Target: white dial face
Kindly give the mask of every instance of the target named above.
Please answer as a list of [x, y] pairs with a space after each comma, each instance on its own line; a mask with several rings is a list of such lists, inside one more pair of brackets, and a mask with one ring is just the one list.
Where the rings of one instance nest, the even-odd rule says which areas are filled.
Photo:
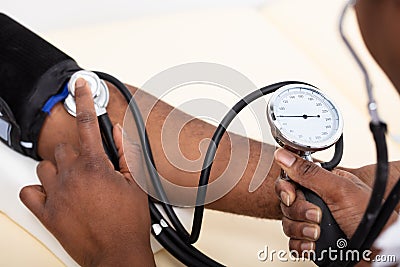
[[275, 129], [280, 132], [280, 136], [284, 139], [280, 141], [289, 142], [287, 145], [291, 146], [290, 141], [298, 148], [299, 146], [305, 150], [321, 149], [329, 147], [337, 141], [342, 132], [343, 123], [339, 112], [333, 103], [317, 89], [304, 85], [284, 86], [278, 90], [270, 101], [268, 110], [271, 122], [275, 125]]

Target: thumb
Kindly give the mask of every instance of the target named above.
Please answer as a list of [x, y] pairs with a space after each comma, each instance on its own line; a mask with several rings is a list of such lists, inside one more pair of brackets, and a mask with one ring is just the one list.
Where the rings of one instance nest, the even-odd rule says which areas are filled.
[[23, 203], [39, 220], [43, 222], [44, 216], [44, 206], [46, 198], [46, 195], [42, 186], [38, 185], [31, 185], [29, 186], [23, 187], [20, 192], [20, 198]]
[[333, 200], [337, 195], [337, 191], [344, 179], [324, 169], [312, 162], [306, 160], [284, 149], [280, 148], [275, 153], [274, 157], [277, 162], [283, 170], [287, 173], [291, 180], [295, 181], [302, 186], [311, 190], [321, 197], [325, 202], [329, 202]]
[[[123, 131], [122, 127], [118, 124], [116, 124], [113, 129], [113, 135], [116, 146], [118, 150], [119, 158], [120, 172], [127, 178], [133, 180], [132, 176], [139, 176], [134, 178], [143, 179], [144, 175], [143, 167], [142, 162], [141, 151], [139, 146], [129, 142], [128, 141], [127, 145], [124, 150], [123, 141]], [[128, 160], [130, 164], [128, 167]], [[130, 170], [133, 172], [131, 174]]]

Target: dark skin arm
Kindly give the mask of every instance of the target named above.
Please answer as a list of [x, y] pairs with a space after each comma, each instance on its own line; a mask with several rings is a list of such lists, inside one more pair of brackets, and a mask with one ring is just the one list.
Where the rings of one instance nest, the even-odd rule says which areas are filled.
[[[21, 190], [20, 197], [23, 202], [43, 224], [59, 241], [70, 255], [82, 266], [156, 266], [150, 246], [150, 220], [147, 195], [138, 187], [133, 177], [143, 175], [143, 169], [141, 161], [141, 152], [137, 146], [125, 147], [125, 155], [122, 149], [122, 130], [120, 126], [114, 127], [114, 139], [119, 152], [121, 172], [115, 171], [103, 150], [99, 128], [90, 91], [88, 86], [79, 87], [78, 82], [86, 84], [85, 80], [78, 80], [76, 93], [77, 115], [76, 123], [80, 149], [76, 150], [72, 145], [62, 143], [56, 146], [54, 154], [55, 163], [44, 160], [37, 166], [37, 173], [42, 185], [27, 186]], [[124, 156], [135, 159], [135, 167], [132, 174], [128, 170]]]
[[[271, 161], [275, 147], [238, 135], [232, 134], [224, 137], [217, 151], [210, 179], [213, 182], [227, 167], [232, 155], [231, 144], [237, 145], [238, 151], [233, 152], [247, 154], [247, 142], [249, 142], [249, 160], [245, 170], [238, 184], [226, 195], [214, 202], [207, 205], [208, 208], [233, 213], [263, 218], [280, 219], [282, 215], [279, 206], [279, 199], [275, 196], [274, 183], [280, 172], [279, 166], [274, 162], [270, 169], [263, 163]], [[166, 158], [163, 148], [161, 134], [163, 130], [169, 139], [175, 140], [177, 136], [168, 137], [174, 127], [183, 127], [179, 137], [179, 146], [184, 156], [191, 160], [198, 159], [201, 155], [199, 151], [199, 145], [202, 140], [211, 137], [215, 130], [214, 126], [198, 119], [194, 119], [189, 115], [176, 109], [172, 114], [173, 107], [159, 100], [152, 110], [146, 124], [157, 168], [161, 175], [175, 184], [192, 187], [197, 186], [200, 172], [189, 172], [175, 166]], [[58, 143], [69, 143], [75, 148], [79, 146], [75, 120], [64, 109], [62, 105], [58, 104], [53, 109], [51, 115], [47, 117], [39, 139], [39, 155], [44, 159], [54, 162], [54, 149]], [[114, 124], [118, 123], [122, 125], [127, 105], [123, 97], [113, 86], [109, 85], [110, 89], [110, 101], [108, 109], [111, 119]], [[130, 86], [130, 91], [134, 93], [140, 109], [144, 110], [155, 101], [154, 97], [136, 88]], [[249, 186], [259, 162], [261, 167], [261, 172], [266, 178], [259, 188], [253, 192], [249, 192]], [[349, 171], [356, 173], [361, 172], [359, 177], [369, 185], [374, 170], [373, 165], [360, 169], [353, 169]], [[230, 171], [234, 172], [232, 167], [242, 164], [240, 156], [238, 162], [231, 162]], [[164, 125], [166, 118], [170, 115], [174, 125]], [[400, 173], [396, 169], [392, 174], [396, 178]], [[400, 164], [394, 162], [396, 166]]]
[[[210, 181], [214, 180], [224, 172], [231, 158], [231, 144], [234, 143], [238, 148], [235, 153], [247, 154], [247, 142], [249, 142], [249, 161], [240, 181], [228, 194], [207, 206], [213, 209], [256, 217], [280, 219], [281, 215], [279, 208], [278, 200], [275, 196], [273, 186], [275, 179], [279, 173], [279, 169], [274, 164], [269, 172], [267, 166], [262, 166], [262, 173], [267, 177], [260, 187], [251, 194], [248, 189], [254, 173], [259, 163], [270, 162], [275, 148], [269, 145], [263, 145], [259, 142], [231, 133], [229, 138], [226, 134], [219, 146], [211, 174]], [[210, 138], [215, 131], [215, 127], [180, 111], [175, 110], [171, 115], [173, 107], [159, 100], [152, 110], [146, 124], [157, 168], [162, 176], [176, 184], [193, 187], [197, 186], [200, 173], [199, 171], [191, 172], [176, 167], [166, 158], [163, 148], [161, 135], [162, 131], [168, 136], [174, 128], [184, 126], [179, 137], [179, 145], [183, 155], [190, 160], [197, 160], [201, 155], [199, 151], [199, 144], [203, 139]], [[65, 110], [60, 103], [52, 109], [51, 115], [47, 117], [39, 138], [39, 153], [42, 158], [54, 162], [54, 149], [58, 143], [69, 143], [75, 148], [79, 145], [75, 121]], [[113, 86], [109, 85], [110, 89], [110, 102], [107, 109], [113, 124], [118, 123], [122, 125], [127, 105], [125, 100], [122, 96]], [[133, 87], [129, 87], [132, 93], [136, 93], [135, 97], [141, 110], [155, 102], [154, 97]], [[231, 162], [230, 171], [235, 172], [234, 167], [238, 165], [244, 165], [241, 158], [237, 163]], [[169, 114], [174, 124], [164, 125], [166, 119]], [[171, 136], [172, 140], [176, 140], [176, 136]], [[239, 201], [242, 205], [236, 205]]]

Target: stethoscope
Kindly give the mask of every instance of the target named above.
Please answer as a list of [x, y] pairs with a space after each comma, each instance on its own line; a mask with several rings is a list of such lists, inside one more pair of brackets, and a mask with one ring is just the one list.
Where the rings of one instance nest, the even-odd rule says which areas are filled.
[[[368, 99], [368, 109], [371, 119], [370, 124], [370, 128], [376, 145], [377, 157], [376, 171], [374, 183], [371, 196], [366, 210], [361, 221], [352, 237], [348, 246], [349, 249], [355, 249], [362, 252], [370, 248], [386, 224], [400, 200], [400, 178], [396, 183], [383, 203], [382, 203], [387, 184], [388, 176], [388, 154], [385, 133], [386, 135], [387, 126], [380, 118], [378, 113], [377, 106], [372, 90], [372, 84], [368, 73], [364, 65], [347, 38], [343, 30], [344, 18], [349, 8], [355, 6], [356, 0], [350, 0], [345, 6], [341, 14], [339, 22], [339, 31], [342, 39], [361, 70], [364, 76]], [[349, 261], [343, 261], [343, 262], [331, 264], [333, 266], [347, 266], [354, 265]]]
[[[200, 251], [192, 245], [198, 240], [201, 229], [208, 183], [213, 161], [221, 139], [232, 121], [244, 108], [257, 99], [273, 93], [267, 108], [267, 117], [270, 123], [273, 136], [278, 144], [295, 152], [311, 161], [311, 153], [322, 150], [334, 145], [335, 151], [332, 161], [321, 163], [322, 168], [331, 170], [339, 164], [343, 153], [342, 118], [334, 102], [312, 85], [306, 83], [294, 81], [280, 82], [259, 89], [247, 95], [230, 109], [222, 120], [214, 133], [206, 154], [200, 176], [192, 227], [190, 234], [184, 227], [178, 218], [170, 203], [162, 185], [155, 165], [150, 143], [141, 113], [135, 100], [127, 87], [115, 77], [102, 72], [80, 71], [72, 75], [69, 82], [64, 90], [68, 90], [68, 95], [64, 102], [65, 109], [72, 115], [76, 117], [76, 111], [74, 97], [74, 81], [80, 77], [87, 80], [91, 88], [102, 136], [104, 148], [115, 168], [119, 170], [118, 161], [118, 153], [113, 140], [112, 125], [106, 110], [109, 98], [108, 88], [104, 81], [110, 82], [120, 91], [129, 105], [129, 109], [133, 116], [142, 148], [146, 167], [157, 198], [168, 219], [164, 218], [153, 200], [149, 197], [149, 206], [152, 224], [151, 229], [153, 235], [164, 248], [185, 265], [190, 266], [223, 266]], [[346, 5], [341, 16], [340, 23], [340, 31], [343, 39], [364, 73], [369, 100], [368, 106], [371, 117], [370, 128], [376, 143], [377, 155], [377, 167], [375, 181], [370, 201], [366, 211], [357, 229], [345, 249], [354, 249], [360, 251], [370, 248], [388, 220], [400, 198], [400, 180], [396, 184], [385, 202], [381, 205], [386, 187], [388, 172], [388, 158], [385, 138], [386, 126], [379, 118], [376, 105], [372, 93], [372, 87], [366, 70], [344, 35], [342, 28], [344, 16], [349, 6], [354, 5], [352, 1]], [[329, 247], [335, 247], [337, 239], [346, 237], [334, 219], [326, 205], [315, 193], [302, 188], [308, 200], [322, 208], [323, 214], [321, 225], [321, 236], [316, 245], [317, 253]], [[314, 261], [320, 266], [353, 266], [357, 261], [330, 262], [328, 258], [320, 261]], [[310, 123], [318, 122], [317, 127], [308, 127], [308, 129], [319, 129], [319, 132], [299, 133], [302, 129], [300, 121]], [[313, 113], [305, 114], [304, 110], [312, 105], [316, 105], [308, 111]], [[284, 111], [297, 112], [294, 116]], [[290, 178], [281, 173], [283, 178]]]

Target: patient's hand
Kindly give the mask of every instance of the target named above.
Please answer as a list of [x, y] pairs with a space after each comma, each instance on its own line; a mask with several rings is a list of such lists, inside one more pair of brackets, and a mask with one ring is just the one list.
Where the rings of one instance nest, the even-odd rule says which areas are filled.
[[[147, 196], [137, 185], [127, 167], [122, 147], [122, 128], [114, 126], [114, 138], [119, 152], [121, 173], [114, 170], [103, 149], [101, 138], [89, 86], [79, 87], [79, 83], [87, 84], [82, 80], [78, 80], [76, 93], [78, 134], [81, 148], [77, 152], [71, 145], [65, 144], [58, 145], [55, 150], [55, 164], [49, 161], [42, 161], [37, 168], [37, 173], [42, 185], [27, 186], [21, 190], [20, 197], [23, 202], [55, 236], [71, 256], [82, 266], [147, 266], [154, 265], [153, 255], [150, 246], [150, 221]], [[142, 171], [140, 151], [133, 145], [127, 156], [135, 159], [136, 165], [133, 175], [138, 176], [143, 175]]]

